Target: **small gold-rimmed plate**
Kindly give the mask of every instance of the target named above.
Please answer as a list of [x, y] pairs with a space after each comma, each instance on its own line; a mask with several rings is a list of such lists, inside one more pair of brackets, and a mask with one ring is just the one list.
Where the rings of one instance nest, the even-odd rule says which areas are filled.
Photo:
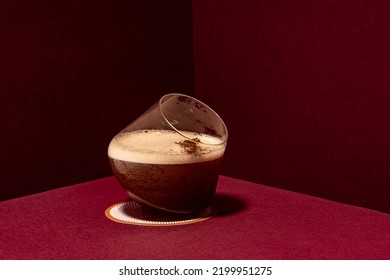
[[137, 201], [129, 200], [117, 203], [107, 208], [105, 212], [106, 217], [113, 221], [120, 223], [127, 224], [145, 226], [172, 226], [189, 224], [201, 222], [209, 219], [215, 215], [216, 211], [214, 207], [210, 206], [198, 212], [186, 214], [179, 214], [163, 212], [159, 212], [148, 208], [142, 207]]

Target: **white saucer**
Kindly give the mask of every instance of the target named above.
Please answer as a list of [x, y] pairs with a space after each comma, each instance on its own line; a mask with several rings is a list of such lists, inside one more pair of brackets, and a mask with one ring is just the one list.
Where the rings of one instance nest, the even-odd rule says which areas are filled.
[[142, 208], [140, 204], [132, 200], [117, 203], [106, 209], [105, 214], [110, 220], [120, 223], [147, 226], [171, 226], [189, 224], [200, 222], [209, 219], [215, 215], [216, 211], [214, 207], [210, 206], [198, 212], [187, 214], [164, 213]]

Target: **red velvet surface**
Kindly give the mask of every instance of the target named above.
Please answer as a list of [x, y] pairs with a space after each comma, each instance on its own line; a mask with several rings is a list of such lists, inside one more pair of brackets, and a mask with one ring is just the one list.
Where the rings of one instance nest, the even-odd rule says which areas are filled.
[[390, 213], [390, 110], [389, 82], [390, 78], [390, 2], [365, 0], [338, 1], [320, 0], [312, 1], [226, 0], [193, 0], [195, 76], [196, 96], [210, 104], [224, 119], [230, 131], [229, 145], [225, 160], [224, 173], [227, 175], [342, 202], [357, 205]]
[[390, 216], [380, 212], [339, 203], [236, 179], [221, 175], [214, 204], [218, 210], [218, 215], [209, 220], [194, 224], [169, 227], [147, 227], [127, 225], [114, 222], [105, 217], [104, 212], [106, 208], [127, 198], [114, 177], [110, 177], [20, 198], [0, 202], [0, 259], [7, 259], [390, 259]]

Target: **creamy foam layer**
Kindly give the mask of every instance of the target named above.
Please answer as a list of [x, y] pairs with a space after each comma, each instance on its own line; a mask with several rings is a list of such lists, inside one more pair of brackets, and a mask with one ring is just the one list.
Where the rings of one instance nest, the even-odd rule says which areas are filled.
[[225, 145], [221, 143], [220, 139], [211, 136], [189, 132], [180, 132], [190, 139], [194, 139], [198, 142], [191, 142], [176, 132], [167, 130], [141, 130], [139, 131], [122, 133], [116, 136], [111, 142], [108, 149], [108, 156], [114, 159], [132, 162], [159, 164], [180, 164], [193, 163], [213, 160], [219, 158], [223, 155], [225, 149]]

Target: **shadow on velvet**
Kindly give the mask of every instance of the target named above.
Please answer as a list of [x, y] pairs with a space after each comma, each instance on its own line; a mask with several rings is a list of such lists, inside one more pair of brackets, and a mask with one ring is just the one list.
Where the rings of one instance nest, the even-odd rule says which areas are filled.
[[244, 201], [232, 196], [224, 194], [219, 194], [217, 193], [214, 198], [213, 203], [217, 211], [217, 212], [216, 216], [220, 216], [231, 215], [238, 212], [242, 210], [246, 207], [246, 205]]

